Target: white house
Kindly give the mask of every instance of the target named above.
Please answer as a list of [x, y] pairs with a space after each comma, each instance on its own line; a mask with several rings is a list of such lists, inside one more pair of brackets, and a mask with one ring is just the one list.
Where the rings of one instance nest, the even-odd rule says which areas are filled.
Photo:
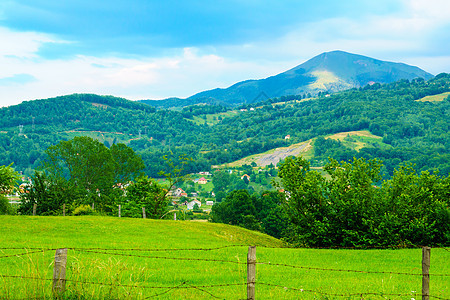
[[191, 201], [186, 204], [187, 205], [187, 209], [190, 210], [192, 210], [194, 207], [196, 203], [199, 207], [201, 207], [201, 203], [200, 201], [195, 199], [196, 200]]

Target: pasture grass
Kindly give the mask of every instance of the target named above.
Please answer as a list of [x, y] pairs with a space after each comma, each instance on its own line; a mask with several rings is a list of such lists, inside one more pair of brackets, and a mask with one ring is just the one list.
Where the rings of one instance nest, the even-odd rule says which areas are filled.
[[[246, 299], [246, 260], [248, 245], [257, 245], [257, 272], [256, 297], [260, 299], [419, 299], [421, 291], [421, 276], [402, 275], [394, 273], [421, 274], [421, 249], [377, 250], [295, 249], [282, 248], [282, 242], [263, 234], [228, 225], [207, 223], [89, 216], [81, 217], [54, 217], [0, 216], [0, 275], [40, 278], [36, 279], [0, 277], [0, 299], [51, 299], [51, 281], [55, 248], [76, 248], [68, 250], [66, 291], [62, 299]], [[450, 252], [444, 249], [431, 249], [431, 274], [450, 274]], [[431, 275], [431, 294], [443, 298], [450, 298], [449, 277]], [[380, 274], [318, 270], [314, 268], [325, 269], [358, 270], [376, 272], [394, 272]], [[199, 251], [182, 249], [203, 248], [215, 248], [224, 246], [230, 247]], [[305, 267], [299, 268], [276, 265], [281, 264]], [[173, 249], [162, 251], [150, 251], [154, 249]], [[345, 294], [345, 297], [326, 294]], [[5, 249], [14, 247], [27, 249]], [[378, 295], [368, 295], [364, 293], [374, 293]], [[86, 248], [102, 248], [90, 250]]]
[[438, 102], [442, 101], [449, 96], [450, 96], [450, 92], [445, 92], [440, 94], [427, 96], [417, 100], [415, 101], [422, 102]]

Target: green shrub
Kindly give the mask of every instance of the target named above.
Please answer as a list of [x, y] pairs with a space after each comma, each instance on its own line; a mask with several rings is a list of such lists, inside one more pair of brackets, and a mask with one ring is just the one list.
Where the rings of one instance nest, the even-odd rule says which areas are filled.
[[14, 210], [13, 208], [6, 197], [0, 194], [0, 215], [7, 214], [13, 214]]
[[73, 212], [73, 215], [77, 216], [84, 215], [93, 215], [94, 213], [94, 211], [91, 206], [87, 205], [81, 205], [77, 207], [76, 207]]

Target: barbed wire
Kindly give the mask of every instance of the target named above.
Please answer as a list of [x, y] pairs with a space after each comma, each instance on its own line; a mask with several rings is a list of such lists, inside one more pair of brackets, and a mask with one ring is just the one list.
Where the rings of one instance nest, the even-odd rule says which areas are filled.
[[[136, 285], [99, 282], [65, 279], [65, 282], [77, 284], [77, 283], [120, 287], [131, 288], [154, 289], [167, 289], [166, 291], [146, 297], [145, 299], [153, 298], [167, 293], [176, 289], [196, 289], [202, 292], [206, 293], [215, 298], [221, 299], [208, 291], [203, 289], [208, 288], [238, 286], [246, 285], [249, 283], [234, 283], [222, 284], [200, 285], [192, 285], [185, 282], [175, 286], [142, 286]], [[327, 296], [342, 297], [361, 296], [367, 296], [371, 295], [376, 296], [396, 296], [401, 297], [415, 295], [422, 295], [415, 293], [386, 293], [364, 292], [350, 293], [344, 294], [323, 292], [318, 290], [314, 290], [284, 286], [270, 283], [256, 281], [254, 282], [248, 282], [258, 285], [262, 285], [281, 288], [294, 291], [312, 293], [316, 293]], [[0, 274], [0, 277], [5, 278], [28, 279], [46, 281], [53, 281], [53, 279], [29, 276], [11, 275], [4, 275]], [[445, 298], [440, 296], [428, 295], [431, 298], [442, 300], [450, 300], [450, 298]]]
[[[309, 267], [292, 265], [275, 263], [267, 262], [257, 262], [256, 264], [275, 266], [287, 267], [294, 268], [312, 270], [324, 271], [345, 272], [363, 273], [368, 274], [387, 274], [400, 275], [419, 276], [423, 276], [423, 274], [413, 273], [395, 272], [373, 271], [352, 270], [342, 269], [331, 269], [327, 268]], [[450, 274], [429, 274], [427, 275], [434, 276], [450, 276]]]
[[[6, 255], [0, 256], [0, 260], [1, 258], [16, 257], [25, 255], [29, 254], [40, 253], [46, 252], [42, 250], [36, 250], [38, 251], [34, 251], [19, 253], [8, 255]], [[48, 249], [48, 251], [52, 250], [56, 250], [56, 248], [54, 249]]]
[[[237, 283], [219, 284], [203, 285], [191, 286], [193, 285], [185, 286], [178, 286], [180, 287], [174, 286], [149, 286], [143, 285], [141, 286], [134, 284], [135, 285], [125, 284], [110, 283], [102, 282], [86, 281], [82, 280], [64, 279], [65, 282], [72, 283], [90, 284], [95, 285], [112, 286], [130, 288], [156, 289], [178, 288], [179, 289], [202, 288], [206, 288], [225, 287], [232, 286], [247, 285], [247, 283]], [[53, 279], [44, 278], [38, 277], [27, 276], [15, 275], [6, 275], [0, 274], [0, 277], [5, 278], [24, 279], [28, 279], [46, 281], [53, 281]]]
[[[195, 261], [214, 262], [218, 262], [229, 263], [246, 265], [247, 263], [245, 262], [233, 261], [217, 259], [209, 259], [195, 258], [173, 257], [172, 257], [150, 256], [120, 253], [102, 252], [100, 251], [84, 250], [84, 252], [102, 254], [113, 255], [117, 256], [136, 257], [144, 258], [157, 259], [177, 260], [186, 261]], [[77, 250], [80, 251], [80, 249]]]
[[[322, 295], [329, 296], [342, 297], [361, 296], [370, 296], [368, 295], [377, 296], [395, 296], [402, 297], [406, 296], [417, 295], [417, 293], [397, 293], [399, 294], [391, 293], [386, 293], [364, 292], [352, 293], [346, 294], [332, 293], [328, 293], [316, 290], [312, 290], [299, 288], [287, 287], [286, 286], [267, 283], [261, 282], [256, 282], [257, 285], [263, 285], [282, 288], [286, 290], [290, 290], [302, 292], [313, 293], [318, 293]], [[445, 300], [450, 300], [449, 298], [444, 298], [437, 296], [427, 295], [431, 298], [433, 298]], [[424, 296], [421, 293], [420, 296]]]
[[[155, 259], [177, 260], [180, 261], [191, 261], [214, 262], [229, 263], [241, 265], [246, 265], [246, 262], [224, 260], [220, 259], [195, 258], [175, 257], [170, 257], [152, 256], [132, 254], [108, 252], [92, 250], [90, 249], [102, 249], [100, 248], [67, 248], [75, 251], [93, 253], [109, 255]], [[374, 274], [387, 274], [396, 275], [419, 276], [423, 276], [423, 274], [415, 273], [400, 272], [384, 271], [366, 271], [360, 270], [338, 269], [311, 267], [302, 266], [285, 264], [280, 263], [262, 262], [257, 262], [257, 264], [274, 266], [294, 268], [301, 269], [322, 271], [345, 272], [355, 273]], [[40, 250], [15, 254], [0, 256], [0, 258], [4, 258], [21, 256], [36, 253], [40, 253], [45, 250], [40, 249]], [[450, 276], [450, 274], [428, 274], [431, 276], [445, 277]], [[227, 246], [222, 247], [212, 248], [205, 248], [207, 252], [212, 249], [216, 250], [217, 249], [230, 248]], [[57, 249], [45, 249], [48, 251]]]

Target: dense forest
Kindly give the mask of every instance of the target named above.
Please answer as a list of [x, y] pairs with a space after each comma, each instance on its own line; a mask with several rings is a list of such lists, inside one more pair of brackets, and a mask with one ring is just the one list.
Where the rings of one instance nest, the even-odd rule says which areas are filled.
[[[16, 170], [29, 174], [41, 164], [45, 157], [45, 149], [63, 140], [69, 140], [75, 135], [89, 135], [100, 140], [108, 147], [118, 142], [125, 143], [140, 154], [146, 165], [145, 173], [155, 178], [162, 167], [164, 154], [175, 158], [182, 154], [192, 158], [192, 162], [185, 168], [186, 172], [207, 171], [214, 165], [225, 163], [275, 148], [314, 139], [314, 154], [311, 165], [320, 165], [329, 155], [339, 160], [363, 157], [367, 159], [378, 158], [383, 161], [385, 176], [392, 175], [394, 169], [402, 162], [412, 162], [418, 171], [439, 169], [442, 175], [450, 174], [450, 152], [449, 117], [450, 97], [446, 97], [441, 101], [417, 101], [424, 97], [450, 92], [450, 74], [441, 74], [427, 81], [422, 79], [406, 80], [384, 85], [376, 84], [332, 94], [321, 93], [317, 98], [301, 99], [306, 96], [287, 96], [245, 106], [237, 110], [225, 106], [200, 104], [177, 110], [165, 109], [158, 110], [146, 104], [108, 96], [77, 94], [42, 100], [25, 102], [21, 104], [0, 109], [0, 165], [8, 165], [13, 162]], [[330, 134], [368, 129], [372, 134], [382, 137], [382, 147], [378, 144], [368, 145], [357, 151], [349, 148], [341, 142], [323, 138]], [[285, 135], [290, 135], [290, 140], [285, 139]]]

